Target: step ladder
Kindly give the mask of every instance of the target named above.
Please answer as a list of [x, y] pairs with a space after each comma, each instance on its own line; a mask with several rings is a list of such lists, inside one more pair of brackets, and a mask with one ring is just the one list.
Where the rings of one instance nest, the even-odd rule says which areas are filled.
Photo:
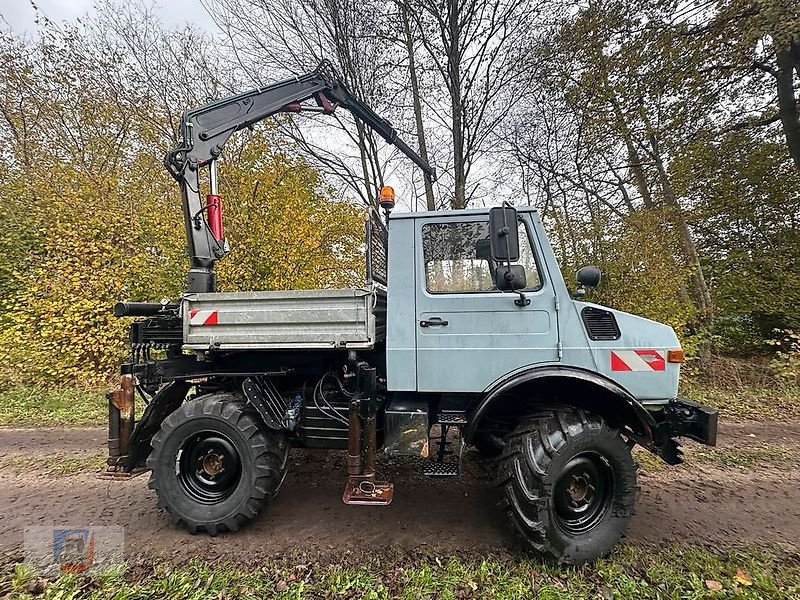
[[457, 429], [460, 441], [463, 431], [463, 426], [467, 424], [466, 415], [462, 412], [440, 412], [435, 421], [439, 425], [441, 434], [439, 438], [436, 456], [424, 462], [423, 475], [431, 477], [451, 477], [460, 475], [460, 454], [454, 457], [452, 452], [448, 450], [448, 434], [451, 428]]

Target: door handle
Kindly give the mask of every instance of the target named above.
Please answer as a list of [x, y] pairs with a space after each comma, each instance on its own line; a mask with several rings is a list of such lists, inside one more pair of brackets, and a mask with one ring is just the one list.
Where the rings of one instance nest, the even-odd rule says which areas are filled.
[[433, 317], [428, 320], [423, 320], [419, 323], [421, 327], [442, 326], [446, 326], [450, 323], [446, 320], [443, 320], [439, 317]]

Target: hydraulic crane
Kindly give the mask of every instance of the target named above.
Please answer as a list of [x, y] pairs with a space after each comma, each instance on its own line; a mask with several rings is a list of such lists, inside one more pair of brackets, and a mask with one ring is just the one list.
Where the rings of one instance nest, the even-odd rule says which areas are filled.
[[[218, 187], [216, 162], [222, 154], [224, 146], [233, 133], [249, 127], [270, 116], [280, 113], [317, 112], [331, 115], [339, 107], [346, 109], [390, 144], [396, 147], [422, 169], [426, 177], [435, 179], [435, 170], [402, 140], [389, 122], [381, 117], [349, 91], [328, 61], [322, 61], [314, 71], [212, 102], [185, 112], [181, 124], [181, 140], [165, 157], [164, 163], [169, 173], [180, 183], [190, 266], [186, 292], [212, 292], [216, 290], [215, 261], [224, 256], [228, 250], [222, 226], [222, 207]], [[208, 169], [209, 192], [204, 199], [200, 187], [200, 171], [203, 167]]]

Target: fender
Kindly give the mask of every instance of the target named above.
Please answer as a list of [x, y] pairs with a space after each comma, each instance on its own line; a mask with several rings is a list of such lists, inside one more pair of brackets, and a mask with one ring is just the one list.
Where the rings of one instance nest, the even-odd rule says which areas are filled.
[[153, 436], [159, 429], [163, 420], [180, 406], [191, 388], [191, 384], [185, 381], [172, 381], [161, 388], [146, 407], [141, 420], [136, 425], [130, 438], [129, 447], [129, 453], [124, 467], [126, 472], [130, 472], [137, 468], [143, 468], [151, 450], [150, 442]]
[[577, 380], [599, 386], [618, 397], [630, 407], [640, 422], [641, 428], [640, 432], [648, 442], [653, 442], [653, 430], [657, 427], [657, 423], [651, 413], [626, 390], [622, 386], [600, 374], [582, 368], [560, 365], [550, 365], [532, 368], [506, 376], [491, 385], [484, 393], [472, 412], [464, 437], [467, 444], [471, 442], [480, 421], [489, 408], [498, 398], [522, 384], [544, 378], [560, 378]]

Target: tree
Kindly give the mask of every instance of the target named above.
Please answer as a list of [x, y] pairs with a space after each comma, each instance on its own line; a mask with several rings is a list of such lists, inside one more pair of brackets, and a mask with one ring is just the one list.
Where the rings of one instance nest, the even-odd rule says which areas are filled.
[[796, 307], [800, 302], [800, 194], [800, 174], [785, 157], [785, 146], [780, 139], [764, 140], [756, 128], [725, 133], [714, 141], [699, 141], [687, 148], [687, 152], [676, 160], [673, 167], [675, 185], [680, 195], [691, 195], [696, 203], [692, 212], [692, 227], [697, 237], [705, 270], [713, 284], [718, 315], [714, 329], [718, 347], [727, 353], [742, 353], [763, 350], [763, 341], [773, 338], [775, 329], [800, 329]]
[[800, 169], [800, 7], [794, 0], [726, 0], [720, 2], [718, 9], [710, 18], [699, 23], [688, 32], [691, 36], [699, 36], [706, 44], [708, 55], [714, 57], [703, 70], [711, 76], [732, 80], [742, 79], [736, 91], [745, 94], [750, 101], [743, 107], [747, 118], [742, 119], [740, 114], [734, 114], [729, 127], [734, 130], [754, 126], [765, 126], [780, 122], [787, 149], [796, 167]]
[[[530, 83], [526, 73], [519, 67], [526, 53], [538, 4], [522, 0], [406, 0], [406, 13], [414, 17], [422, 45], [427, 53], [427, 59], [436, 76], [437, 86], [446, 92], [447, 102], [441, 102], [438, 94], [431, 94], [426, 103], [437, 124], [448, 131], [452, 144], [452, 170], [453, 186], [450, 204], [453, 209], [466, 208], [477, 190], [478, 183], [468, 184], [478, 162], [490, 150], [494, 134], [511, 111], [521, 92]], [[484, 169], [492, 169], [492, 164], [485, 164]]]
[[545, 141], [540, 135], [524, 145], [542, 175], [572, 198], [572, 203], [581, 202], [587, 212], [596, 249], [604, 247], [604, 212], [609, 212], [621, 222], [638, 210], [652, 211], [660, 219], [665, 232], [675, 231], [676, 246], [672, 251], [674, 265], [687, 267], [691, 277], [679, 295], [692, 298], [699, 325], [708, 328], [714, 315], [711, 294], [689, 224], [686, 206], [690, 201], [676, 193], [669, 170], [672, 157], [680, 154], [690, 139], [709, 124], [710, 96], [698, 92], [702, 83], [693, 66], [699, 58], [699, 46], [676, 48], [671, 39], [676, 32], [660, 2], [643, 1], [632, 5], [611, 1], [592, 4], [561, 21], [552, 31], [535, 62], [544, 65], [540, 73], [551, 95], [533, 102], [559, 102], [557, 90], [561, 90], [562, 109], [539, 111], [544, 118], [567, 119], [574, 133], [569, 139], [562, 138], [563, 148], [554, 149], [551, 141], [559, 128], [555, 122], [544, 127]]
[[[392, 87], [399, 85], [390, 75], [396, 76], [390, 49], [378, 35], [388, 1], [318, 0], [297, 3], [289, 0], [214, 0], [210, 4], [216, 21], [225, 31], [231, 51], [244, 75], [256, 84], [312, 70], [324, 60], [331, 60], [347, 87], [379, 112], [392, 106]], [[376, 204], [390, 157], [379, 143], [375, 133], [358, 120], [346, 115], [342, 118], [304, 119], [302, 125], [294, 119], [281, 122], [281, 130], [299, 144], [308, 160], [323, 172], [338, 179], [365, 204]]]
[[[0, 40], [0, 139], [4, 148], [0, 161], [5, 193], [0, 212], [13, 226], [0, 229], [0, 247], [7, 251], [0, 260], [0, 384], [42, 382], [101, 383], [114, 371], [125, 353], [127, 320], [113, 318], [111, 307], [118, 300], [156, 300], [175, 297], [184, 289], [187, 260], [179, 193], [160, 163], [174, 136], [177, 96], [201, 93], [189, 88], [161, 88], [158, 78], [160, 60], [170, 60], [189, 44], [178, 32], [155, 33], [161, 26], [154, 22], [141, 30], [160, 42], [141, 49], [151, 53], [134, 57], [118, 51], [135, 40], [116, 36], [101, 14], [98, 20], [61, 28], [45, 22], [36, 41], [23, 41], [7, 35]], [[228, 205], [226, 211], [233, 258], [220, 266], [221, 285], [228, 290], [347, 285], [362, 276], [363, 219], [354, 204], [333, 200], [319, 173], [298, 157], [288, 155], [272, 129], [258, 128], [255, 133], [232, 140], [226, 158], [242, 158], [242, 166], [224, 163], [220, 175]], [[150, 84], [141, 80], [151, 68], [156, 72]], [[187, 73], [203, 65], [185, 65]], [[123, 60], [135, 61], [127, 69]]]

